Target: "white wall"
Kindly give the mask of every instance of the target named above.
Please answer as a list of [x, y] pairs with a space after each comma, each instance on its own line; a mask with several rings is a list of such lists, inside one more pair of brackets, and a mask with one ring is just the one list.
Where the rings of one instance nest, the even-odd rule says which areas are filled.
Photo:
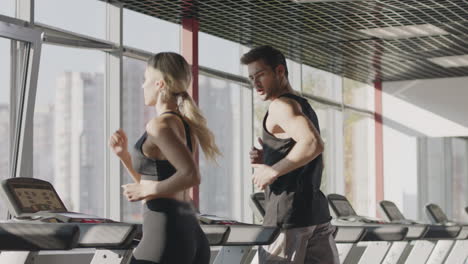
[[418, 156], [417, 137], [440, 137], [463, 136], [468, 135], [468, 118], [464, 118], [468, 112], [468, 77], [456, 78], [432, 79], [383, 83], [383, 104], [384, 130], [383, 134], [384, 142], [384, 198], [393, 201], [408, 219], [424, 219], [418, 204]]

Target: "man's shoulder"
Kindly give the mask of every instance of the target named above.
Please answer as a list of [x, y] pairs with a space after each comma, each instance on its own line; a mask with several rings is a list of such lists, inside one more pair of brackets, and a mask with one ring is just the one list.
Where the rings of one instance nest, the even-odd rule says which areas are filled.
[[284, 96], [277, 98], [270, 103], [269, 108], [269, 112], [275, 113], [273, 112], [283, 113], [286, 111], [298, 110], [302, 110], [302, 106], [301, 105], [298, 101], [292, 98]]

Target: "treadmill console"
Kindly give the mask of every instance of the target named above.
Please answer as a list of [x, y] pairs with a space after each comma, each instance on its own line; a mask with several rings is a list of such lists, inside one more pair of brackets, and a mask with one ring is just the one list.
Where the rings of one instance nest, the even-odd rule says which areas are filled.
[[68, 211], [53, 186], [48, 182], [43, 180], [32, 178], [19, 177], [15, 178], [9, 178], [2, 181], [0, 191], [3, 196], [10, 211], [13, 216], [18, 219], [37, 220], [54, 223], [60, 222], [69, 223], [100, 223], [115, 222], [111, 220], [90, 215], [82, 214]]
[[426, 206], [426, 212], [428, 216], [431, 221], [432, 222], [436, 224], [449, 224], [450, 226], [450, 222], [445, 214], [439, 206], [435, 204], [429, 204], [427, 205]]
[[356, 221], [366, 223], [376, 224], [380, 224], [384, 223], [382, 220], [372, 219], [357, 215], [352, 206], [349, 202], [346, 197], [336, 194], [328, 194], [327, 198], [331, 207], [337, 218], [341, 220]]
[[358, 216], [349, 202], [346, 198], [346, 197], [336, 194], [329, 194], [327, 197], [330, 204], [337, 218], [349, 217]]
[[11, 178], [1, 182], [1, 192], [8, 204], [11, 214], [16, 217], [21, 217], [34, 214], [35, 213], [41, 211], [67, 212], [66, 208], [53, 187], [49, 182], [32, 178]]
[[416, 222], [414, 222], [406, 219], [395, 204], [390, 201], [384, 200], [379, 203], [381, 209], [389, 222], [401, 223], [406, 224], [412, 224]]

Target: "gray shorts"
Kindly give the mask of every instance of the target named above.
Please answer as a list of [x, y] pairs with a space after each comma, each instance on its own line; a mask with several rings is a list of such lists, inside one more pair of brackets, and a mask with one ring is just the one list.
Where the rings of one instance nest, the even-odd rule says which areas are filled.
[[[339, 260], [337, 248], [333, 236], [334, 228], [329, 222], [323, 224], [300, 228], [284, 229], [273, 243], [267, 246], [259, 247], [257, 255], [259, 264], [283, 264], [287, 263], [302, 264], [313, 264], [317, 263], [324, 264], [338, 264]], [[256, 263], [255, 259], [252, 263]]]

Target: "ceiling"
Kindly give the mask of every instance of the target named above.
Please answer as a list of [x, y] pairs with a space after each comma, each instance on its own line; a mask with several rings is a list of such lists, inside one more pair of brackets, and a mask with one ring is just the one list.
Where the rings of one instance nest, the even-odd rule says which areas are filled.
[[[395, 81], [434, 78], [468, 76], [468, 67], [457, 67], [445, 68], [428, 60], [428, 58], [461, 55], [468, 55], [468, 0], [391, 0], [335, 1], [300, 3], [290, 0], [204, 0], [194, 1], [195, 9], [187, 12], [184, 3], [191, 0], [103, 0], [114, 3], [122, 3], [124, 7], [129, 9], [175, 23], [180, 23], [182, 17], [196, 17], [199, 21], [200, 31], [251, 47], [268, 44], [280, 49], [289, 58], [307, 65], [363, 82], [382, 81]], [[367, 29], [430, 24], [444, 30], [444, 34], [393, 39], [375, 37], [361, 31]]]

